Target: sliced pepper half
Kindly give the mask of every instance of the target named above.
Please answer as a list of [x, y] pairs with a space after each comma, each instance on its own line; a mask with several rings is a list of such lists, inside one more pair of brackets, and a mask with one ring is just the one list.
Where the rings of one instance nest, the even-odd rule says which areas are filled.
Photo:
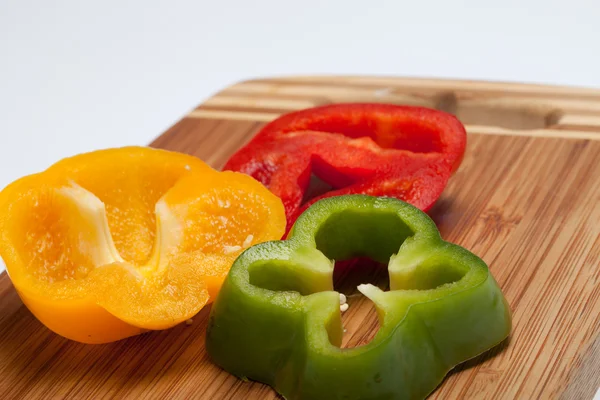
[[10, 278], [24, 303], [40, 321], [53, 331], [72, 340], [88, 343], [110, 342], [148, 330], [169, 328], [195, 315], [207, 302], [212, 301], [231, 265], [244, 248], [256, 243], [281, 237], [286, 224], [282, 203], [258, 182], [242, 174], [217, 172], [195, 157], [173, 152], [142, 147], [126, 147], [83, 154], [60, 161], [45, 171], [16, 181], [0, 192], [0, 254], [5, 261]]
[[[435, 225], [428, 216], [414, 207], [397, 199], [358, 195], [347, 195], [320, 200], [299, 217], [287, 240], [263, 243], [246, 250], [234, 263], [212, 308], [206, 341], [207, 351], [216, 363], [236, 376], [267, 383], [287, 399], [422, 399], [435, 389], [450, 369], [498, 344], [510, 334], [511, 320], [509, 307], [499, 287], [483, 261], [465, 249], [442, 240]], [[367, 257], [380, 262], [388, 262], [390, 291], [385, 292], [370, 284], [359, 285], [358, 289], [375, 303], [381, 327], [370, 344], [354, 348], [340, 348], [342, 335], [339, 294], [332, 289], [333, 260], [346, 260], [355, 257]]]
[[[346, 194], [363, 194], [394, 197], [408, 202], [425, 211], [431, 207], [441, 194], [449, 178], [462, 162], [466, 144], [466, 133], [462, 124], [452, 115], [428, 108], [382, 104], [335, 104], [298, 111], [286, 114], [266, 125], [252, 140], [229, 159], [223, 169], [242, 172], [250, 175], [264, 184], [284, 202], [289, 229], [298, 216], [311, 204], [322, 198]], [[304, 204], [303, 203], [312, 173], [332, 187], [332, 191], [319, 196]]]

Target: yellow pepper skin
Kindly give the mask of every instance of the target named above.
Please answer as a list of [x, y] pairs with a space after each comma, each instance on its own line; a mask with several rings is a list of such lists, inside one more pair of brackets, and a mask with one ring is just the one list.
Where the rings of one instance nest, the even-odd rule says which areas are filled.
[[251, 177], [238, 173], [216, 171], [197, 158], [180, 153], [143, 147], [125, 147], [82, 154], [62, 160], [42, 172], [19, 179], [0, 192], [0, 252], [11, 280], [23, 302], [36, 317], [51, 330], [67, 338], [84, 343], [107, 343], [150, 330], [166, 329], [190, 318], [215, 297], [233, 261], [247, 247], [268, 240], [279, 239], [284, 232], [286, 222], [282, 202]]

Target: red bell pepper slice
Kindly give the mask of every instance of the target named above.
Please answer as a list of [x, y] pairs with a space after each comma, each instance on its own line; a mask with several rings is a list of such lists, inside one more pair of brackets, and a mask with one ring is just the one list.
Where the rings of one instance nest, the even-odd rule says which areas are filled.
[[[425, 211], [429, 210], [441, 194], [449, 178], [461, 163], [466, 145], [466, 133], [462, 124], [452, 115], [428, 108], [382, 104], [335, 104], [303, 110], [286, 114], [266, 125], [252, 140], [229, 159], [223, 169], [246, 173], [260, 181], [284, 202], [289, 230], [299, 214], [316, 201], [325, 197], [346, 194], [366, 194], [399, 198]], [[311, 172], [335, 189], [302, 204], [303, 199], [309, 184]]]

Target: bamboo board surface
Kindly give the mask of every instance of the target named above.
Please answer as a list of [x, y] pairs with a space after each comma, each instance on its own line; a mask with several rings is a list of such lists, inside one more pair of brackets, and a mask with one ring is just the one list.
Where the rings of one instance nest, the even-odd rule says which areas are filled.
[[[469, 131], [465, 160], [431, 213], [445, 239], [466, 247], [486, 260], [513, 309], [513, 331], [509, 340], [489, 352], [454, 369], [430, 399], [591, 399], [600, 385], [600, 90], [487, 82], [359, 77], [299, 77], [247, 81], [228, 88], [204, 102], [150, 145], [194, 154], [219, 169], [228, 157], [264, 125], [281, 113], [327, 103], [362, 101], [423, 105], [455, 113]], [[59, 337], [42, 326], [23, 305], [5, 273], [0, 276], [0, 399], [63, 398], [276, 399], [276, 394], [266, 385], [238, 380], [211, 363], [204, 348], [204, 336], [209, 310], [208, 306], [195, 317], [192, 326], [181, 325], [167, 331], [153, 332], [107, 345], [81, 345]], [[346, 331], [343, 346], [366, 344], [378, 329], [374, 307], [357, 293], [356, 285], [368, 282], [387, 287], [386, 270], [363, 268], [336, 275], [336, 288], [349, 296], [350, 309], [342, 316]]]

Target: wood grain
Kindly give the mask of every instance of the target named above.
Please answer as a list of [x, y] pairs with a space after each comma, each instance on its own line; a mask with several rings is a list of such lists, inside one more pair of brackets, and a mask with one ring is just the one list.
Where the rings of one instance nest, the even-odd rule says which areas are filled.
[[[425, 105], [456, 113], [469, 128], [468, 147], [464, 161], [431, 214], [446, 239], [455, 242], [480, 255], [489, 265], [513, 308], [514, 328], [510, 339], [491, 351], [456, 368], [430, 398], [493, 399], [591, 399], [600, 383], [600, 90], [500, 83], [363, 77], [299, 77], [250, 81], [228, 88], [198, 107], [151, 144], [196, 155], [218, 168], [267, 121], [284, 112], [330, 102], [373, 101]], [[0, 275], [0, 399], [65, 398], [273, 399], [278, 397], [265, 385], [240, 381], [210, 363], [203, 345], [209, 307], [201, 311], [190, 326], [182, 325], [168, 331], [154, 332], [106, 345], [81, 345], [61, 338], [44, 328], [21, 303], [5, 273]], [[369, 282], [387, 287], [386, 269], [365, 266], [349, 271], [336, 271], [336, 287], [349, 295], [350, 310], [342, 316], [345, 328], [344, 347], [368, 343], [379, 325], [373, 308], [355, 289], [358, 283]]]

